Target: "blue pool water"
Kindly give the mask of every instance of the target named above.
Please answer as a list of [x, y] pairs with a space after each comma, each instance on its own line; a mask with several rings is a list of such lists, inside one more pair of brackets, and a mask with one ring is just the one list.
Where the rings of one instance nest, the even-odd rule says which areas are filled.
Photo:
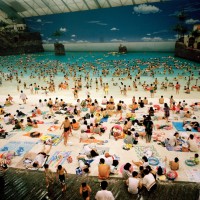
[[[109, 69], [111, 73], [114, 72], [114, 67], [125, 68], [134, 66], [138, 66], [142, 69], [146, 69], [149, 65], [158, 65], [160, 68], [155, 70], [157, 74], [156, 76], [176, 76], [179, 74], [185, 76], [189, 75], [185, 72], [184, 72], [184, 68], [191, 67], [194, 76], [198, 76], [200, 64], [186, 60], [174, 57], [172, 53], [167, 53], [151, 52], [143, 53], [139, 52], [139, 53], [117, 54], [114, 52], [66, 52], [66, 56], [55, 56], [53, 52], [47, 52], [43, 53], [39, 53], [26, 55], [8, 56], [4, 57], [0, 57], [0, 70], [7, 73], [9, 73], [8, 66], [15, 66], [14, 67], [21, 66], [15, 69], [19, 72], [21, 67], [27, 65], [27, 70], [32, 64], [39, 63], [37, 67], [43, 67], [44, 64], [47, 64], [47, 68], [55, 67], [55, 63], [59, 63], [65, 67], [66, 69], [70, 66], [80, 66], [84, 65], [86, 70], [92, 73], [91, 66], [96, 66], [100, 70], [104, 68]], [[174, 73], [172, 74], [163, 74], [163, 69], [164, 65], [172, 66]], [[183, 66], [183, 69], [178, 69], [174, 66]], [[132, 75], [136, 75], [136, 71], [132, 71]], [[27, 71], [27, 75], [31, 75], [29, 71]], [[58, 75], [63, 75], [62, 73], [58, 73]], [[81, 72], [77, 74], [81, 75]], [[148, 76], [148, 72], [146, 75]]]

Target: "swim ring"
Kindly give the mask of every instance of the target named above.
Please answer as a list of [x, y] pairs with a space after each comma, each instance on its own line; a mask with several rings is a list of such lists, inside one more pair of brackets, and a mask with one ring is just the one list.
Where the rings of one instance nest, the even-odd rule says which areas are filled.
[[148, 159], [148, 163], [153, 166], [155, 166], [159, 164], [159, 162], [158, 158], [154, 157], [149, 157]]
[[195, 166], [196, 165], [194, 161], [193, 163], [193, 160], [191, 160], [187, 159], [186, 161], [185, 159], [185, 164], [188, 166]]

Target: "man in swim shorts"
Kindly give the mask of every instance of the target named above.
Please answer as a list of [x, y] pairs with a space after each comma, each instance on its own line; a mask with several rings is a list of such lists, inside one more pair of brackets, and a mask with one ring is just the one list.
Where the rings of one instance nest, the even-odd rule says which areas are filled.
[[65, 177], [65, 173], [66, 175], [67, 173], [66, 169], [61, 166], [63, 165], [58, 165], [57, 172], [57, 181], [59, 178], [60, 184], [61, 182], [62, 192], [66, 191]]

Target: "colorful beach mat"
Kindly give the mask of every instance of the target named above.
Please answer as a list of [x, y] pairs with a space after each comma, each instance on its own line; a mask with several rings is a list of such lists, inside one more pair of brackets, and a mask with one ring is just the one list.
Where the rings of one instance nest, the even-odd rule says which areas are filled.
[[[175, 127], [177, 131], [186, 132], [186, 131], [183, 127], [183, 122], [172, 122], [173, 126]], [[192, 128], [193, 129], [189, 132], [196, 132], [198, 131]]]
[[38, 142], [47, 142], [48, 145], [48, 141], [51, 141], [53, 146], [57, 146], [61, 141], [63, 139], [59, 136], [54, 134], [46, 134], [48, 135], [44, 135], [40, 137], [40, 141]]
[[147, 156], [147, 158], [149, 157], [153, 157], [160, 158], [160, 156], [154, 146], [150, 145], [152, 146], [134, 146], [135, 151], [139, 159], [141, 159], [143, 156]]
[[24, 154], [32, 149], [32, 147], [37, 143], [33, 142], [28, 142], [16, 141], [12, 141], [8, 143], [4, 146], [5, 147], [0, 148], [0, 153], [3, 153], [9, 151], [13, 151], [17, 154], [16, 155], [20, 156], [24, 155]]
[[105, 117], [101, 119], [100, 122], [101, 123], [108, 122], [108, 117]]
[[20, 129], [15, 129], [10, 132], [17, 132], [24, 131], [29, 132], [32, 128], [32, 126], [26, 126], [24, 130]]
[[0, 139], [9, 139], [15, 135], [17, 134], [14, 132], [8, 132], [6, 136], [6, 138], [0, 137]]
[[47, 165], [48, 163], [50, 167], [58, 168], [56, 167], [59, 165], [63, 165], [63, 164], [67, 159], [70, 155], [71, 153], [71, 151], [66, 152], [60, 151], [56, 151], [50, 158], [49, 160], [48, 158]]

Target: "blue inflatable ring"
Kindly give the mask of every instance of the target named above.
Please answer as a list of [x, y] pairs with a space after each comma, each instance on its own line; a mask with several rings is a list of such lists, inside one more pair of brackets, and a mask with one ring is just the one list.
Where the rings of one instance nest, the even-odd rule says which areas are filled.
[[149, 157], [148, 159], [148, 163], [153, 166], [155, 166], [159, 164], [159, 160], [155, 157]]
[[186, 161], [185, 159], [185, 164], [188, 166], [195, 166], [196, 165], [195, 162], [194, 162], [191, 160], [187, 159]]

